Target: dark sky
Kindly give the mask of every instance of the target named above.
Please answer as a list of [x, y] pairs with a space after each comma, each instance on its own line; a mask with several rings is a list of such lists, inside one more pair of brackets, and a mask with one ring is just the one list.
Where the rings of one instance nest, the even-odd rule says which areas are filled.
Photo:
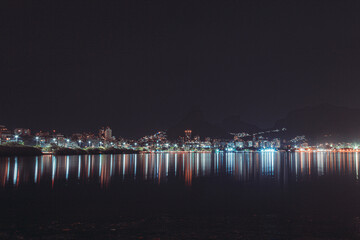
[[66, 133], [76, 131], [95, 130], [104, 125], [110, 125], [118, 136], [136, 136], [167, 127], [180, 119], [194, 105], [201, 107], [210, 121], [217, 122], [228, 116], [240, 114], [244, 120], [265, 127], [269, 127], [291, 110], [305, 106], [327, 103], [360, 108], [360, 1], [253, 1], [99, 1], [10, 1], [0, 2], [0, 43], [1, 48], [0, 123], [12, 127], [28, 127], [34, 129], [56, 129]]

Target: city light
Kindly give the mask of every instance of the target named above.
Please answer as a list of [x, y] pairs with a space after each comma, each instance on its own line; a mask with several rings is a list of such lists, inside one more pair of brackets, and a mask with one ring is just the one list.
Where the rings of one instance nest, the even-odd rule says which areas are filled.
[[[283, 139], [279, 137], [273, 138], [266, 135], [268, 133], [276, 133], [283, 132], [278, 129], [250, 134], [245, 132], [233, 134], [233, 139], [214, 139], [197, 135], [192, 136], [193, 130], [187, 129], [177, 140], [168, 138], [166, 131], [160, 131], [136, 140], [125, 139], [120, 137], [116, 139], [112, 134], [112, 129], [109, 127], [100, 129], [99, 135], [91, 133], [77, 133], [72, 135], [66, 136], [60, 133], [38, 132], [33, 135], [37, 145], [41, 144], [41, 147], [45, 148], [55, 143], [58, 147], [75, 148], [96, 147], [129, 150], [129, 151], [149, 153], [150, 152], [274, 152], [278, 151], [287, 152], [360, 152], [359, 143], [328, 143], [311, 145], [309, 140], [303, 135], [296, 136], [290, 139]], [[16, 128], [13, 134], [4, 135], [1, 139], [0, 145], [7, 142], [19, 142], [23, 143], [22, 135], [16, 133], [20, 132], [22, 134], [29, 134], [32, 130], [26, 129]], [[0, 129], [8, 130], [4, 126]], [[70, 140], [75, 138], [79, 140]]]
[[259, 151], [264, 152], [275, 152], [278, 150], [271, 148], [264, 148], [266, 149], [262, 149]]

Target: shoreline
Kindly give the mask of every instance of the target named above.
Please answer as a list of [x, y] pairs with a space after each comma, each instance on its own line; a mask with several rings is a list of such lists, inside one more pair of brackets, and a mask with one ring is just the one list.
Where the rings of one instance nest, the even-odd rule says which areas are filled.
[[355, 153], [360, 152], [360, 149], [354, 148], [330, 149], [320, 149], [310, 148], [284, 149], [275, 149], [271, 148], [267, 149], [248, 149], [236, 150], [234, 149], [230, 150], [224, 149], [226, 150], [215, 149], [207, 150], [201, 149], [203, 150], [146, 150], [148, 151], [140, 150], [130, 149], [110, 147], [111, 148], [69, 148], [63, 147], [43, 148], [32, 146], [13, 144], [15, 145], [0, 145], [0, 157], [10, 157], [15, 156], [19, 157], [24, 156], [30, 156], [53, 155], [59, 156], [66, 155], [88, 155], [111, 154], [137, 154], [170, 153], [276, 153], [280, 152], [299, 153], [316, 153], [320, 152], [327, 153]]

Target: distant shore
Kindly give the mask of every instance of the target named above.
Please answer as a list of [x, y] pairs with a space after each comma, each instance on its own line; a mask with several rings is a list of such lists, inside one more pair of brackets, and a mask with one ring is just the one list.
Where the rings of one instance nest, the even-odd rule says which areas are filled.
[[0, 157], [15, 156], [38, 156], [46, 154], [57, 155], [77, 155], [100, 154], [130, 154], [141, 153], [137, 150], [128, 149], [108, 148], [89, 148], [85, 149], [77, 148], [71, 148], [59, 147], [52, 149], [43, 149], [36, 147], [17, 144], [10, 145], [0, 145]]
[[175, 153], [187, 152], [202, 153], [240, 153], [263, 152], [360, 152], [360, 149], [313, 149], [309, 148], [305, 149], [301, 148], [297, 149], [251, 149], [231, 150], [233, 151], [214, 149], [204, 150], [140, 150], [120, 148], [111, 147], [109, 148], [74, 148], [58, 147], [58, 146], [51, 148], [42, 148], [34, 146], [29, 146], [18, 144], [7, 144], [5, 145], [0, 145], [0, 157], [19, 156], [30, 156], [53, 155], [86, 155], [109, 154], [128, 154], [151, 153], [168, 153], [166, 152]]

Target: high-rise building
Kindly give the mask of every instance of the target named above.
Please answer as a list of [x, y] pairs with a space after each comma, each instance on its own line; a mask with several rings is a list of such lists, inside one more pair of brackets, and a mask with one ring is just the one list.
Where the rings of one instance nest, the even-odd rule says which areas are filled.
[[105, 139], [105, 130], [103, 126], [99, 131], [99, 138], [103, 140]]
[[112, 140], [113, 136], [112, 138], [112, 131], [110, 127], [106, 127], [104, 134], [105, 140]]
[[186, 131], [185, 129], [185, 141], [190, 141], [191, 139], [192, 130], [187, 129]]

